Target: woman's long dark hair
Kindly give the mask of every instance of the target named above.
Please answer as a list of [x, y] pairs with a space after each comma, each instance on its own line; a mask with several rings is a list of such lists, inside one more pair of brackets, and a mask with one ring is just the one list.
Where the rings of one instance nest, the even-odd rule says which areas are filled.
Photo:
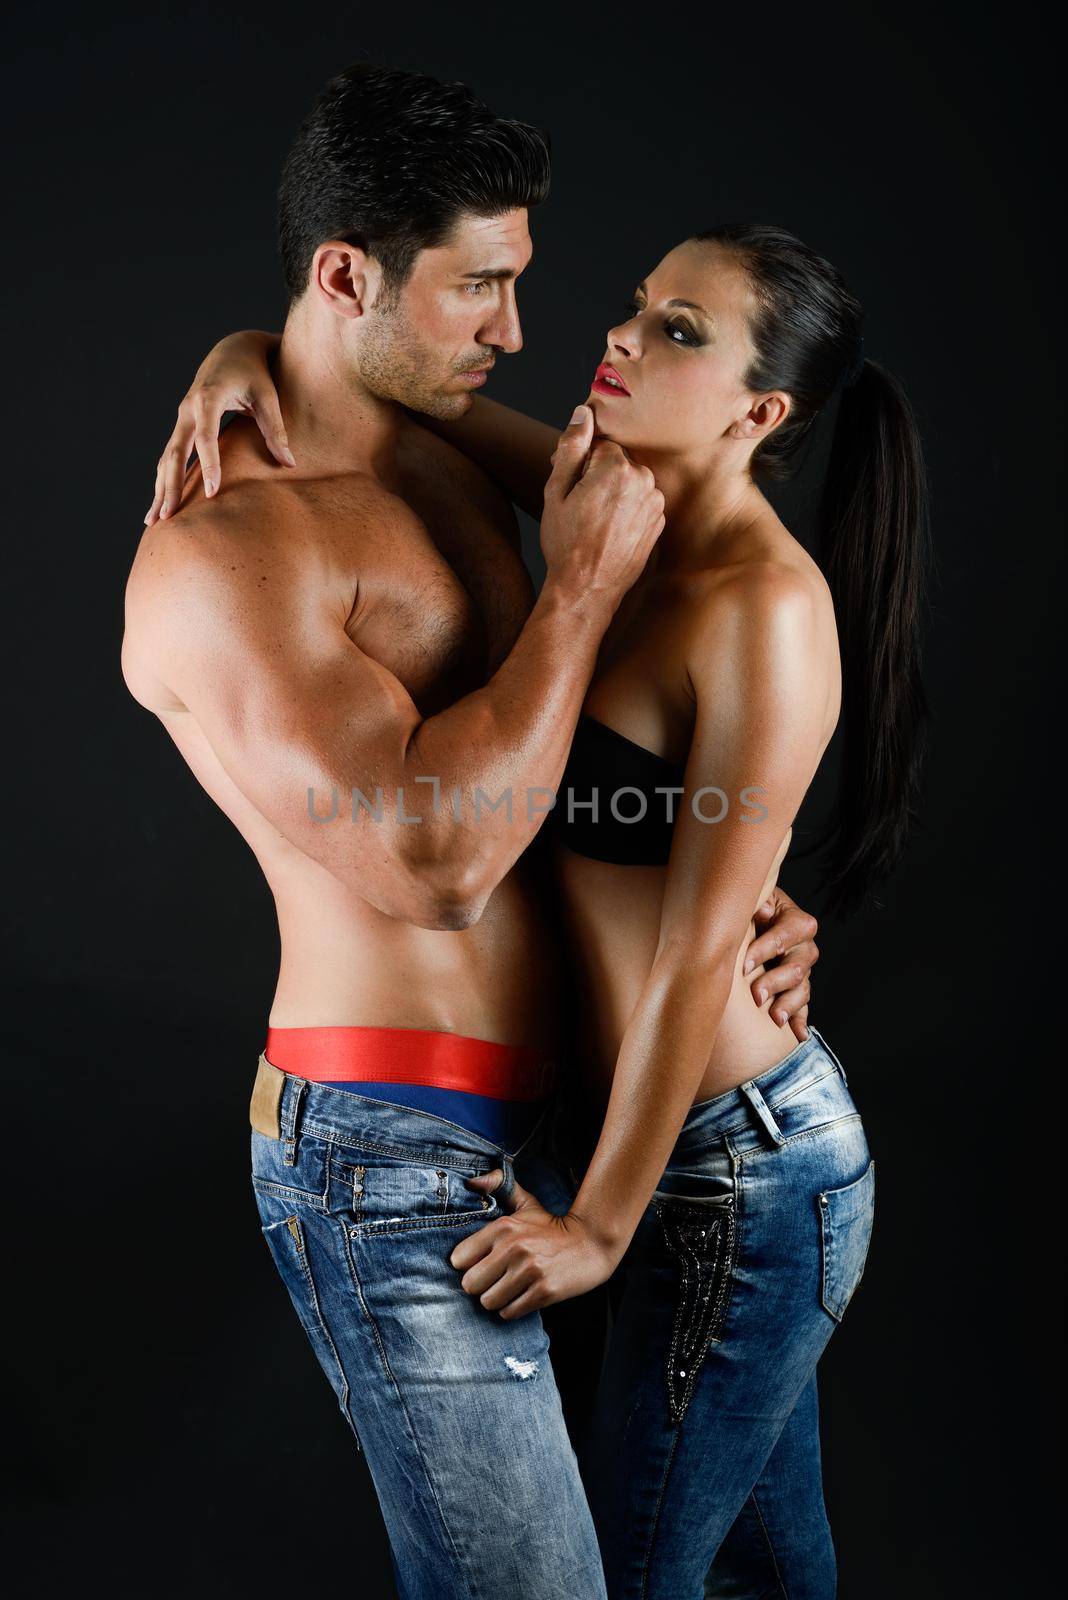
[[788, 416], [753, 452], [753, 478], [782, 479], [793, 471], [821, 408], [837, 393], [839, 406], [820, 509], [822, 564], [832, 593], [839, 635], [843, 685], [841, 773], [836, 808], [820, 844], [828, 847], [828, 907], [847, 912], [864, 905], [903, 855], [916, 808], [928, 710], [920, 673], [920, 613], [929, 549], [928, 497], [922, 446], [915, 418], [901, 386], [881, 365], [863, 355], [863, 309], [835, 268], [794, 236], [772, 225], [725, 223], [693, 237], [725, 248], [746, 272], [756, 301], [749, 328], [757, 356], [742, 382], [756, 391], [784, 390], [793, 400]]

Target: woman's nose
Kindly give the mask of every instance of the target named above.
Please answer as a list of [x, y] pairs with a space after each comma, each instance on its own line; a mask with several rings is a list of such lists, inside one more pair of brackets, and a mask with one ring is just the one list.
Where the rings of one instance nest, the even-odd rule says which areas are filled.
[[627, 322], [610, 329], [607, 336], [607, 343], [610, 351], [614, 350], [622, 353], [632, 359], [636, 357], [638, 346], [637, 327], [631, 322]]

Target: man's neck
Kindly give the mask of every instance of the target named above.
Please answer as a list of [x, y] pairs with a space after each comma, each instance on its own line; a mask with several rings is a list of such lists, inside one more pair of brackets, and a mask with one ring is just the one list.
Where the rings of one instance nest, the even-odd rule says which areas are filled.
[[289, 441], [302, 473], [329, 475], [361, 469], [387, 482], [395, 477], [397, 441], [404, 413], [398, 403], [381, 399], [365, 390], [344, 359], [340, 339], [332, 339], [333, 328], [310, 330], [303, 319], [290, 317], [285, 326], [273, 373]]

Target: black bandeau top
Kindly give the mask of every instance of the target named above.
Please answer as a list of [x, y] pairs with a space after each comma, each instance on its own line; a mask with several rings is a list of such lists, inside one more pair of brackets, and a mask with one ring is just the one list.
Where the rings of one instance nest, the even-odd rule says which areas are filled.
[[[544, 825], [556, 839], [578, 854], [610, 863], [630, 865], [665, 865], [669, 859], [674, 823], [683, 795], [656, 793], [657, 788], [682, 790], [684, 766], [653, 753], [583, 712], [578, 721], [568, 760], [558, 788], [556, 802]], [[590, 803], [596, 791], [596, 822]], [[569, 797], [575, 820], [568, 822]]]

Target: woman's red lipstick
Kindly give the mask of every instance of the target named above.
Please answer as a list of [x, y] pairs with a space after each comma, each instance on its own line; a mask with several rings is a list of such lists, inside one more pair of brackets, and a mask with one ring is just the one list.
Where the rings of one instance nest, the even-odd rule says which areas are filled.
[[629, 392], [615, 368], [602, 363], [598, 368], [591, 388], [593, 392], [617, 397], [624, 396], [629, 397]]

